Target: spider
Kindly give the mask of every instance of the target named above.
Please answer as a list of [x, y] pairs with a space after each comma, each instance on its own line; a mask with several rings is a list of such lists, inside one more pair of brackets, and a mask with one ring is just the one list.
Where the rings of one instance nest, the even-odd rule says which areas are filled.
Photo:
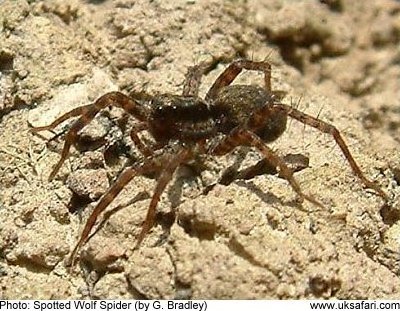
[[[67, 132], [60, 159], [51, 172], [49, 180], [53, 179], [68, 156], [71, 146], [76, 142], [79, 132], [103, 109], [109, 106], [116, 106], [123, 109], [138, 121], [131, 130], [130, 136], [136, 146], [143, 155], [143, 160], [128, 166], [100, 199], [87, 221], [79, 239], [70, 255], [69, 263], [73, 263], [80, 248], [86, 243], [99, 215], [104, 211], [120, 192], [135, 176], [161, 170], [135, 247], [137, 249], [154, 224], [157, 205], [164, 190], [179, 166], [193, 160], [198, 156], [221, 156], [232, 152], [236, 147], [249, 146], [257, 149], [266, 161], [276, 168], [280, 176], [287, 180], [300, 202], [306, 200], [319, 206], [323, 206], [312, 196], [304, 193], [294, 177], [293, 172], [281, 157], [267, 145], [281, 136], [285, 130], [288, 116], [333, 137], [347, 160], [354, 174], [358, 176], [365, 187], [372, 189], [386, 201], [388, 198], [378, 185], [366, 178], [351, 154], [340, 133], [335, 126], [281, 103], [279, 92], [271, 90], [271, 64], [265, 61], [259, 62], [242, 59], [233, 62], [220, 74], [206, 94], [204, 99], [198, 96], [202, 76], [208, 66], [203, 63], [189, 68], [185, 78], [182, 95], [160, 94], [153, 96], [141, 94], [140, 98], [134, 99], [120, 92], [110, 92], [101, 96], [92, 104], [76, 108], [58, 118], [50, 125], [32, 128], [33, 132], [50, 130], [70, 118], [79, 117]], [[264, 76], [264, 86], [231, 84], [243, 69], [262, 72]], [[146, 130], [154, 139], [153, 143], [144, 143], [138, 134]]]

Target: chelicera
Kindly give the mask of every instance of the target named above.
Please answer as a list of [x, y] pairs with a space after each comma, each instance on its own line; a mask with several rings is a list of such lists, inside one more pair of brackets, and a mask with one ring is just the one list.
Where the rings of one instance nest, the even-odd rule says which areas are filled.
[[[31, 130], [35, 132], [53, 129], [61, 123], [72, 117], [79, 117], [68, 130], [60, 159], [50, 174], [52, 180], [68, 156], [70, 148], [76, 141], [80, 130], [93, 120], [97, 113], [108, 106], [116, 106], [123, 109], [138, 121], [130, 133], [130, 137], [143, 155], [143, 160], [125, 169], [101, 198], [91, 214], [71, 255], [69, 262], [73, 262], [78, 251], [87, 240], [99, 216], [109, 205], [125, 186], [136, 176], [160, 170], [156, 186], [144, 221], [136, 243], [137, 248], [155, 223], [157, 205], [164, 190], [178, 167], [201, 155], [214, 156], [222, 156], [241, 146], [249, 146], [257, 149], [266, 161], [276, 168], [280, 175], [287, 180], [300, 201], [307, 200], [317, 205], [322, 206], [313, 196], [304, 193], [294, 177], [293, 172], [281, 157], [276, 154], [267, 144], [277, 139], [285, 131], [288, 116], [332, 136], [343, 153], [355, 175], [359, 177], [365, 187], [373, 189], [378, 195], [387, 201], [387, 196], [378, 185], [366, 178], [351, 154], [340, 133], [336, 127], [317, 118], [306, 114], [292, 107], [281, 103], [279, 94], [271, 89], [271, 65], [267, 62], [258, 62], [240, 59], [233, 62], [220, 74], [203, 99], [198, 96], [202, 76], [207, 66], [203, 64], [190, 67], [185, 79], [182, 95], [164, 94], [152, 96], [146, 95], [138, 99], [131, 98], [120, 92], [111, 92], [101, 96], [92, 104], [77, 108], [63, 115], [47, 126], [36, 127]], [[264, 86], [260, 86], [231, 84], [243, 69], [264, 72]], [[154, 144], [144, 143], [138, 133], [145, 130], [154, 138]]]

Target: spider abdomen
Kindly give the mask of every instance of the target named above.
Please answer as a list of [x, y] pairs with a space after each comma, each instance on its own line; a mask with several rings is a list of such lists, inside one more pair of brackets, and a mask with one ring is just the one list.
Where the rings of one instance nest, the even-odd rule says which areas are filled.
[[275, 112], [268, 118], [260, 120], [256, 119], [258, 115], [253, 113], [266, 106], [270, 106], [274, 100], [270, 93], [267, 93], [265, 89], [261, 87], [252, 85], [229, 85], [220, 90], [214, 104], [217, 107], [222, 111], [226, 112], [220, 124], [220, 131], [224, 133], [228, 133], [234, 128], [239, 125], [248, 124], [250, 130], [254, 131], [256, 134], [266, 142], [271, 142], [277, 139], [286, 130], [287, 116], [285, 113]]

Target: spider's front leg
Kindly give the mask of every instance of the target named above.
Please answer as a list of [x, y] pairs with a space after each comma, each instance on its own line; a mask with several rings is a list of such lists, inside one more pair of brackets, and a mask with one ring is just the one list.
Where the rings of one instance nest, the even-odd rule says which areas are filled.
[[85, 225], [79, 240], [75, 246], [66, 265], [73, 265], [77, 254], [80, 248], [86, 243], [93, 228], [99, 216], [117, 196], [127, 184], [131, 181], [134, 176], [146, 174], [161, 167], [161, 163], [167, 163], [164, 168], [159, 178], [149, 206], [147, 214], [140, 233], [138, 236], [135, 248], [139, 247], [144, 238], [154, 224], [156, 213], [156, 208], [161, 196], [177, 167], [182, 163], [189, 160], [192, 155], [191, 151], [188, 149], [182, 149], [175, 155], [161, 155], [152, 157], [144, 162], [128, 168], [122, 173], [116, 181], [107, 191], [102, 197], [90, 215]]
[[90, 233], [92, 229], [95, 224], [98, 217], [107, 207], [114, 199], [127, 184], [131, 181], [134, 176], [144, 172], [149, 168], [145, 164], [141, 167], [131, 167], [125, 170], [119, 177], [116, 181], [107, 191], [101, 198], [100, 202], [96, 206], [88, 219], [82, 232], [79, 240], [75, 246], [67, 262], [67, 266], [75, 265], [76, 256], [79, 250], [87, 241]]
[[296, 193], [301, 201], [306, 200], [320, 207], [324, 206], [310, 195], [303, 193], [300, 186], [293, 176], [293, 172], [281, 158], [270, 148], [263, 142], [261, 138], [248, 129], [240, 127], [237, 127], [231, 131], [229, 135], [224, 138], [214, 146], [207, 152], [210, 154], [219, 156], [224, 155], [232, 151], [236, 146], [250, 146], [254, 147], [260, 151], [267, 161], [279, 170], [279, 174], [288, 181], [292, 188]]
[[148, 129], [148, 124], [144, 122], [140, 122], [142, 123], [137, 124], [131, 129], [130, 136], [135, 145], [144, 156], [147, 157], [152, 156], [154, 152], [154, 148], [147, 145], [139, 138], [138, 133], [140, 132]]
[[76, 141], [78, 136], [78, 132], [83, 129], [86, 125], [92, 121], [99, 111], [109, 106], [116, 106], [121, 108], [138, 119], [140, 121], [145, 122], [147, 117], [148, 112], [146, 108], [122, 93], [118, 92], [110, 92], [97, 99], [95, 103], [73, 109], [73, 110], [57, 118], [54, 122], [46, 126], [34, 127], [30, 130], [33, 132], [38, 132], [46, 130], [51, 130], [63, 122], [71, 118], [80, 116], [78, 120], [75, 121], [65, 136], [65, 141], [60, 159], [53, 169], [49, 177], [49, 181], [53, 179], [59, 170], [69, 154], [70, 148]]
[[163, 169], [160, 176], [157, 181], [157, 184], [152, 197], [145, 220], [142, 226], [141, 231], [138, 236], [135, 248], [137, 249], [140, 245], [144, 238], [153, 226], [155, 221], [156, 212], [156, 208], [161, 196], [161, 195], [172, 178], [173, 174], [176, 170], [178, 166], [190, 160], [193, 155], [191, 149], [183, 149], [176, 154], [177, 155], [172, 156], [163, 163], [167, 163], [166, 164]]

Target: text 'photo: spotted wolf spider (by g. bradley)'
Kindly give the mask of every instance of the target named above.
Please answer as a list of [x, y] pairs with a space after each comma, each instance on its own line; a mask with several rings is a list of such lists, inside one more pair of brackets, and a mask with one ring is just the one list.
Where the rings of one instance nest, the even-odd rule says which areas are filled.
[[[266, 144], [277, 139], [286, 129], [287, 118], [290, 117], [332, 136], [343, 153], [353, 171], [361, 180], [365, 187], [373, 189], [378, 195], [387, 201], [387, 196], [378, 185], [366, 178], [351, 154], [340, 133], [334, 126], [280, 102], [280, 96], [271, 89], [271, 65], [267, 62], [258, 62], [247, 60], [235, 60], [219, 76], [208, 91], [204, 99], [198, 96], [201, 79], [207, 67], [204, 63], [189, 68], [184, 84], [182, 95], [164, 94], [152, 96], [143, 96], [146, 100], [131, 98], [120, 92], [111, 92], [103, 95], [92, 104], [76, 108], [58, 118], [51, 125], [32, 128], [33, 132], [50, 130], [70, 118], [79, 117], [67, 132], [61, 158], [49, 176], [52, 180], [68, 156], [71, 145], [77, 141], [79, 131], [92, 121], [98, 112], [109, 106], [120, 107], [138, 121], [131, 131], [130, 136], [137, 147], [143, 155], [144, 159], [125, 169], [114, 183], [101, 198], [88, 219], [81, 235], [69, 259], [69, 263], [73, 263], [79, 250], [87, 240], [99, 216], [131, 180], [134, 176], [141, 175], [160, 170], [156, 186], [144, 221], [136, 242], [136, 249], [155, 223], [156, 209], [161, 196], [176, 169], [181, 165], [193, 160], [200, 155], [211, 156], [222, 156], [241, 146], [250, 146], [259, 151], [263, 157], [279, 171], [280, 176], [286, 179], [301, 201], [307, 200], [319, 206], [323, 206], [312, 196], [304, 193], [284, 160]], [[264, 72], [264, 86], [242, 85], [230, 85], [243, 69]], [[146, 130], [154, 140], [153, 144], [144, 143], [138, 133]]]

